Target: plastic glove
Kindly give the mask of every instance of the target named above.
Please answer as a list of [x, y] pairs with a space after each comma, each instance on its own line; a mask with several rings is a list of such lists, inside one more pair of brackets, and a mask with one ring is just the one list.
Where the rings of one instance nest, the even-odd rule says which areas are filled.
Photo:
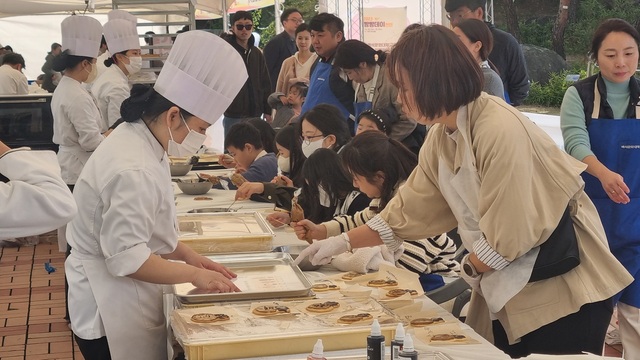
[[333, 256], [338, 255], [348, 250], [346, 238], [341, 233], [341, 235], [330, 237], [324, 240], [319, 241], [315, 239], [312, 244], [303, 250], [296, 259], [295, 263], [298, 265], [304, 258], [309, 257], [311, 264], [315, 266], [320, 265], [325, 265], [331, 262]]
[[[473, 277], [468, 275], [461, 269], [460, 273], [460, 277], [464, 279], [470, 286], [473, 290], [473, 291], [477, 292], [482, 295], [481, 286], [480, 288], [480, 283], [482, 276], [482, 274], [477, 275], [479, 276]], [[462, 260], [461, 263], [462, 264], [466, 262], [469, 255], [468, 253]]]

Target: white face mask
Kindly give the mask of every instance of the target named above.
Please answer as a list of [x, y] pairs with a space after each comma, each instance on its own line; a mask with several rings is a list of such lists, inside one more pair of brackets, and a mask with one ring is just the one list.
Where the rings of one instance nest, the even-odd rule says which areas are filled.
[[92, 67], [91, 71], [87, 71], [85, 67], [85, 71], [89, 74], [87, 79], [83, 82], [88, 83], [92, 83], [97, 78], [98, 72], [97, 68], [97, 64], [91, 64], [91, 68]]
[[321, 206], [326, 207], [330, 207], [332, 206], [331, 199], [328, 193], [324, 190], [322, 186], [320, 186], [319, 189], [319, 201]]
[[197, 132], [189, 128], [181, 114], [180, 115], [182, 120], [190, 131], [182, 142], [183, 143], [178, 143], [173, 140], [173, 138], [170, 128], [169, 133], [171, 138], [168, 143], [168, 147], [167, 154], [170, 156], [184, 157], [193, 155], [202, 145], [206, 139], [206, 135]]
[[281, 171], [282, 172], [289, 173], [290, 171], [290, 158], [286, 157], [285, 157], [281, 155], [281, 156], [278, 157], [277, 162], [278, 166]]
[[324, 138], [311, 142], [303, 141], [303, 142], [301, 146], [302, 151], [306, 158], [307, 158], [317, 150], [321, 148], [323, 148], [323, 144], [324, 140], [328, 137], [322, 137]]
[[142, 66], [142, 58], [139, 56], [130, 56], [132, 57], [128, 57], [128, 58], [130, 62], [129, 64], [124, 64], [125, 68], [130, 76], [137, 73], [141, 70]]

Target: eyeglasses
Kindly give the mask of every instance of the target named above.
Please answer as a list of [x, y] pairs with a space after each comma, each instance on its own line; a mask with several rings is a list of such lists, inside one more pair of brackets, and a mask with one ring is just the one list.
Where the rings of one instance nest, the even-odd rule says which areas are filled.
[[298, 24], [300, 24], [304, 22], [305, 21], [301, 18], [290, 18], [286, 20], [291, 21], [292, 21]]
[[460, 13], [453, 12], [446, 15], [446, 17], [449, 21], [456, 20], [456, 21], [461, 19], [467, 14], [472, 12], [472, 10], [468, 10], [468, 11]]
[[252, 24], [242, 25], [244, 24], [236, 24], [235, 26], [238, 31], [242, 31], [243, 29], [243, 28], [247, 30], [251, 30], [253, 26]]
[[322, 134], [318, 134], [320, 135], [306, 136], [302, 136], [301, 138], [302, 142], [306, 145], [309, 145], [312, 141], [310, 140], [321, 137], [325, 136]]

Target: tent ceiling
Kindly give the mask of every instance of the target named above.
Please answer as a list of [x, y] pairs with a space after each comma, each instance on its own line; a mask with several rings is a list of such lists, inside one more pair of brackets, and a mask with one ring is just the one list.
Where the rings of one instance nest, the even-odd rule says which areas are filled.
[[[0, 0], [0, 17], [28, 15], [54, 14], [57, 13], [69, 13], [73, 11], [80, 12], [84, 11], [86, 5], [84, 0]], [[224, 14], [222, 0], [191, 0], [197, 9], [217, 14]], [[96, 13], [105, 13], [112, 9], [112, 4], [111, 0], [96, 0], [92, 2], [94, 3]], [[179, 5], [161, 4], [155, 4], [151, 3], [144, 6], [145, 9], [164, 10], [173, 10], [179, 7]], [[229, 0], [227, 8], [234, 2]]]

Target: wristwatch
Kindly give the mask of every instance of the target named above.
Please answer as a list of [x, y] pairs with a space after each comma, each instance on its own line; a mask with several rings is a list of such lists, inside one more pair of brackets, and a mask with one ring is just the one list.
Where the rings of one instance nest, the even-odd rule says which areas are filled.
[[478, 276], [479, 274], [474, 266], [469, 259], [470, 254], [466, 254], [462, 260], [462, 269], [467, 276], [474, 278]]

